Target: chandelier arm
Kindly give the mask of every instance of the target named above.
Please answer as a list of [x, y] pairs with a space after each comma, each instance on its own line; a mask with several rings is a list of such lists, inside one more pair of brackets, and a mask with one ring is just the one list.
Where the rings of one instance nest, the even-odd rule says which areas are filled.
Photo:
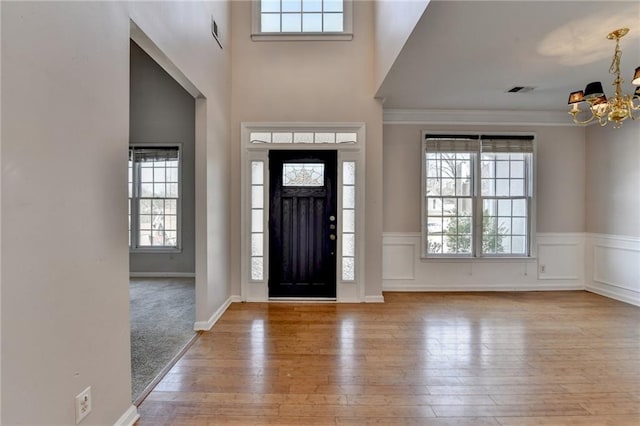
[[575, 113], [570, 112], [571, 115], [572, 113], [573, 118], [573, 122], [576, 124], [582, 125], [590, 123], [598, 117], [592, 112], [592, 113], [591, 117], [586, 120], [582, 121], [578, 120], [577, 117], [577, 112]]
[[[638, 91], [631, 95], [623, 95], [622, 86], [624, 81], [621, 77], [620, 67], [622, 52], [619, 45], [620, 39], [629, 32], [629, 28], [620, 28], [613, 31], [606, 36], [610, 40], [615, 40], [615, 48], [608, 73], [615, 75], [612, 85], [615, 89], [615, 93], [611, 98], [607, 99], [604, 95], [601, 83], [597, 82], [588, 84], [584, 92], [571, 92], [568, 103], [573, 106], [569, 113], [572, 117], [575, 124], [587, 124], [597, 119], [600, 126], [604, 126], [612, 121], [614, 128], [618, 128], [622, 126], [623, 121], [630, 117], [633, 120], [640, 119], [640, 115], [634, 117], [634, 111], [640, 111], [640, 103], [635, 105], [635, 98], [638, 98]], [[588, 101], [591, 113], [591, 117], [583, 121], [577, 119], [577, 115], [581, 112], [576, 105], [583, 101]], [[588, 95], [585, 100], [584, 95]]]

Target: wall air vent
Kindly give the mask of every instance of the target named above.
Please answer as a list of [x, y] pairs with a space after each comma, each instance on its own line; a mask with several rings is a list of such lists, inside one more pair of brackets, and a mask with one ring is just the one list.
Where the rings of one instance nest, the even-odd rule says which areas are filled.
[[508, 93], [527, 93], [532, 91], [536, 88], [532, 86], [515, 86], [505, 91]]
[[212, 16], [211, 19], [211, 32], [214, 38], [222, 50], [223, 47], [221, 41], [221, 39], [217, 23]]

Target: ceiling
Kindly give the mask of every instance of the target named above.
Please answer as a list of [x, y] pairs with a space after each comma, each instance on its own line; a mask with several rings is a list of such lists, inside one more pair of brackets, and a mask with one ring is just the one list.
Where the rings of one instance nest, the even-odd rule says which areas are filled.
[[[567, 111], [567, 101], [570, 91], [581, 90], [591, 81], [601, 81], [608, 97], [613, 95], [612, 76], [608, 72], [616, 43], [605, 38], [609, 32], [622, 26], [632, 29], [620, 42], [622, 53], [621, 68], [625, 94], [631, 92], [633, 86], [629, 83], [636, 67], [640, 66], [640, 1], [438, 1], [432, 0], [378, 91], [377, 97], [384, 98], [384, 109], [476, 110]], [[527, 93], [505, 93], [514, 86], [534, 86], [534, 90]]]

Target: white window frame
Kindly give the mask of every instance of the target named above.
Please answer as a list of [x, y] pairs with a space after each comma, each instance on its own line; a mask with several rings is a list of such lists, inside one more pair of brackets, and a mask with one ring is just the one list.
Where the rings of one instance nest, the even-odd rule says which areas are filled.
[[[474, 132], [464, 131], [421, 131], [421, 215], [420, 219], [421, 229], [421, 259], [426, 260], [485, 260], [496, 259], [503, 260], [514, 259], [519, 260], [536, 258], [536, 177], [537, 145], [535, 133], [527, 132], [494, 132], [478, 131]], [[426, 198], [426, 180], [427, 176], [426, 163], [426, 135], [454, 135], [465, 136], [491, 135], [502, 136], [528, 136], [533, 138], [533, 150], [529, 168], [525, 170], [526, 177], [525, 181], [528, 186], [530, 202], [527, 207], [527, 213], [528, 217], [526, 254], [521, 255], [508, 253], [504, 254], [482, 254], [482, 202], [484, 198], [481, 193], [481, 158], [482, 150], [480, 141], [478, 150], [471, 158], [473, 172], [471, 178], [473, 188], [472, 193], [472, 250], [471, 254], [445, 253], [427, 253], [428, 229], [426, 222], [427, 213]]]
[[132, 187], [131, 210], [131, 236], [129, 249], [131, 253], [182, 253], [182, 162], [183, 150], [182, 143], [176, 143], [168, 144], [164, 143], [144, 144], [137, 143], [133, 144], [129, 144], [129, 150], [157, 148], [178, 148], [178, 196], [176, 206], [176, 218], [177, 224], [176, 247], [168, 246], [138, 246], [139, 234], [139, 179], [139, 168], [136, 167], [135, 160], [132, 166]]
[[261, 32], [261, 0], [252, 0], [252, 30], [251, 37], [253, 41], [348, 41], [353, 39], [353, 0], [343, 0], [343, 32]]
[[[364, 241], [365, 219], [365, 151], [365, 123], [241, 123], [242, 152], [241, 157], [242, 164], [241, 181], [241, 297], [243, 301], [258, 302], [268, 301], [269, 259], [269, 150], [334, 150], [338, 152], [337, 165], [337, 191], [338, 243], [336, 249], [336, 301], [348, 303], [365, 302], [364, 284], [366, 279], [364, 266], [365, 248]], [[342, 269], [343, 255], [342, 251], [343, 231], [342, 223], [343, 205], [343, 168], [345, 162], [354, 162], [356, 167], [355, 186], [355, 280], [343, 279]], [[252, 232], [251, 225], [251, 164], [255, 161], [263, 162], [263, 249], [263, 279], [257, 280], [251, 278], [251, 236]], [[252, 132], [352, 132], [357, 134], [357, 142], [351, 143], [251, 143], [250, 136]]]

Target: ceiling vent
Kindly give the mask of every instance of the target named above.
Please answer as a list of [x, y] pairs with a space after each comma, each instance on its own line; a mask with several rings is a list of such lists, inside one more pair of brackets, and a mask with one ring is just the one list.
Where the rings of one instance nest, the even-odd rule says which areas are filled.
[[527, 93], [532, 91], [536, 88], [532, 86], [516, 86], [511, 88], [506, 91], [508, 93]]

